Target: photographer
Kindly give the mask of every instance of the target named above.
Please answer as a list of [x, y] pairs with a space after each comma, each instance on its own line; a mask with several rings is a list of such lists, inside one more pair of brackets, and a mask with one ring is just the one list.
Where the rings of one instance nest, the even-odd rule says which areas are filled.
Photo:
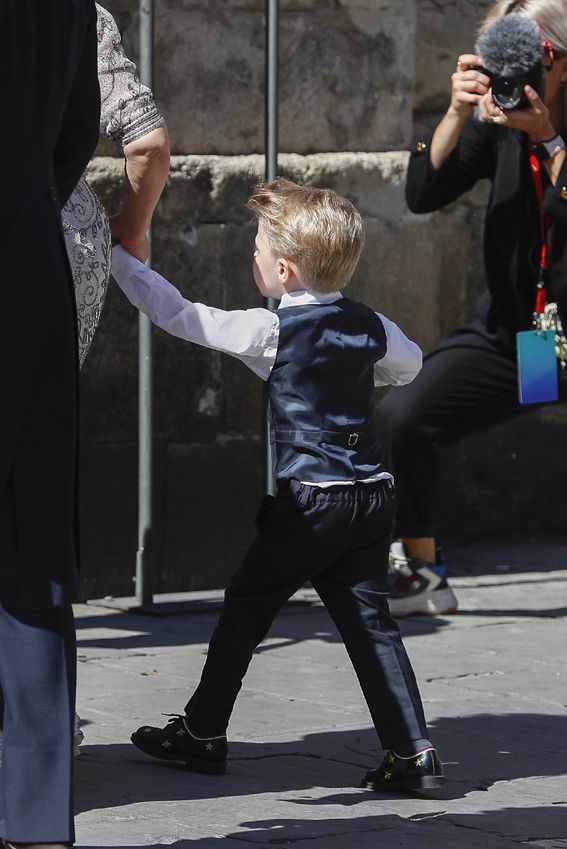
[[[519, 405], [516, 333], [531, 329], [539, 291], [540, 267], [545, 269], [545, 290], [548, 302], [554, 301], [567, 326], [567, 168], [566, 153], [567, 15], [564, 0], [509, 0], [495, 3], [481, 29], [481, 35], [509, 14], [537, 24], [541, 42], [542, 83], [540, 96], [534, 87], [521, 85], [522, 107], [504, 111], [494, 102], [491, 77], [483, 69], [483, 57], [469, 53], [460, 57], [453, 75], [451, 105], [431, 138], [420, 139], [411, 157], [406, 191], [409, 208], [416, 213], [427, 213], [445, 207], [484, 177], [492, 182], [486, 217], [484, 258], [488, 289], [481, 301], [477, 320], [452, 332], [426, 357], [422, 373], [408, 386], [392, 389], [380, 406], [380, 424], [398, 492], [397, 540], [391, 549], [391, 611], [396, 617], [415, 612], [438, 614], [456, 612], [457, 600], [447, 581], [446, 567], [436, 551], [435, 528], [439, 446], [455, 444], [462, 436], [494, 425], [531, 408]], [[524, 62], [523, 44], [518, 46], [517, 62]], [[566, 389], [565, 371], [559, 381]]]

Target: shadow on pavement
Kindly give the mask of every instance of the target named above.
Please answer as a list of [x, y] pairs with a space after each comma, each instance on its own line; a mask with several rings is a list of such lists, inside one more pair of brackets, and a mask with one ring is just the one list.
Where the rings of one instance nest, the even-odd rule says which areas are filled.
[[[239, 830], [219, 837], [203, 837], [177, 841], [168, 845], [173, 849], [216, 849], [222, 839], [229, 848], [287, 845], [309, 840], [308, 845], [342, 847], [348, 845], [361, 847], [396, 846], [406, 849], [426, 849], [431, 846], [440, 849], [455, 849], [459, 846], [472, 847], [482, 846], [486, 849], [508, 849], [512, 847], [536, 845], [553, 845], [567, 834], [565, 823], [565, 808], [549, 805], [530, 808], [501, 808], [488, 811], [465, 813], [451, 813], [436, 811], [407, 818], [392, 813], [352, 818], [304, 819], [280, 818], [245, 821], [240, 824]], [[112, 849], [163, 849], [162, 843], [151, 846], [116, 846]], [[83, 849], [96, 849], [87, 846]]]
[[[118, 649], [127, 651], [204, 644], [208, 644], [219, 616], [211, 614], [200, 614], [166, 619], [122, 613], [116, 613], [103, 616], [80, 616], [76, 619], [78, 652], [86, 648], [103, 650]], [[325, 609], [321, 605], [305, 609], [286, 608], [276, 618], [269, 633], [269, 642], [260, 644], [255, 653], [260, 654], [315, 639], [325, 643], [342, 643], [341, 638]], [[538, 609], [529, 607], [491, 608], [484, 607], [477, 609], [460, 609], [456, 618], [461, 620], [468, 617], [552, 619], [567, 617], [567, 606]], [[455, 617], [412, 615], [399, 621], [403, 637], [434, 634], [450, 626]], [[85, 637], [80, 635], [87, 629], [117, 630], [116, 636], [108, 635]], [[530, 587], [526, 585], [526, 600], [529, 600]]]
[[[158, 618], [151, 615], [117, 612], [104, 615], [96, 614], [77, 617], [78, 648], [121, 649], [128, 650], [207, 643], [218, 617], [216, 613], [205, 611], [186, 615]], [[446, 552], [448, 565], [455, 574], [481, 577], [502, 575], [505, 585], [523, 584], [522, 573], [541, 573], [544, 581], [546, 572], [565, 569], [567, 565], [567, 538], [540, 540], [519, 538], [515, 541], [449, 545]], [[300, 607], [286, 606], [277, 617], [270, 632], [271, 644], [260, 646], [258, 652], [267, 652], [284, 645], [300, 643], [315, 636], [323, 642], [337, 643], [340, 639], [327, 613], [320, 606]], [[556, 618], [567, 616], [567, 605], [537, 610], [531, 608], [514, 606], [518, 599], [516, 594], [509, 608], [488, 608], [461, 610], [458, 617], [475, 616], [479, 615], [494, 618], [517, 617], [542, 618]], [[450, 620], [439, 617], [413, 615], [401, 622], [404, 635], [435, 633], [450, 624]], [[89, 629], [116, 631], [117, 635], [82, 636], [82, 632]], [[525, 598], [528, 603], [531, 591], [529, 584], [525, 584]], [[501, 572], [501, 567], [509, 564], [509, 572]], [[484, 589], [489, 590], [495, 584], [487, 583]], [[482, 589], [482, 583], [474, 586]]]
[[525, 608], [499, 609], [487, 609], [483, 608], [478, 610], [473, 609], [459, 610], [459, 618], [480, 616], [490, 618], [522, 617], [534, 619], [551, 619], [567, 617], [567, 606], [561, 607], [543, 609]]
[[[274, 819], [244, 822], [239, 824], [252, 830], [248, 833], [240, 831], [228, 836], [241, 840], [247, 837], [259, 844], [293, 843], [318, 837], [324, 839], [326, 832], [331, 835], [344, 833], [359, 845], [367, 834], [375, 833], [375, 841], [381, 832], [389, 845], [402, 846], [406, 849], [420, 849], [437, 846], [447, 849], [459, 846], [466, 842], [465, 846], [511, 846], [526, 845], [527, 841], [564, 838], [567, 833], [565, 822], [565, 807], [549, 806], [529, 808], [504, 808], [473, 813], [449, 813], [441, 811], [422, 814], [407, 818], [392, 814], [359, 818], [355, 820], [334, 818], [327, 820]], [[392, 838], [414, 838], [411, 843], [392, 843]], [[208, 846], [206, 837], [201, 845], [199, 841], [188, 841], [191, 846]], [[468, 840], [465, 832], [459, 829], [472, 830]], [[501, 843], [506, 837], [511, 842]]]
[[[114, 613], [102, 616], [80, 616], [76, 619], [78, 652], [85, 648], [104, 650], [108, 649], [137, 650], [159, 647], [172, 647], [208, 643], [219, 615], [200, 614], [183, 617], [178, 616], [167, 619], [123, 613]], [[285, 608], [276, 618], [269, 633], [270, 643], [260, 645], [256, 651], [261, 653], [314, 639], [328, 643], [342, 643], [341, 638], [327, 612], [321, 605], [305, 609]], [[417, 633], [430, 634], [448, 626], [451, 621], [442, 617], [422, 616], [412, 616], [400, 623], [404, 637]], [[88, 629], [117, 630], [116, 636], [108, 635], [82, 637], [82, 632]]]
[[[293, 742], [231, 743], [228, 772], [225, 776], [208, 776], [188, 772], [183, 766], [154, 760], [144, 755], [129, 744], [85, 745], [76, 767], [78, 812], [151, 801], [205, 800], [225, 797], [327, 788], [344, 791], [324, 797], [286, 800], [293, 804], [322, 806], [341, 804], [351, 806], [368, 800], [370, 791], [345, 792], [345, 788], [358, 788], [365, 770], [376, 763], [379, 756], [374, 730], [366, 729], [313, 733]], [[436, 720], [430, 732], [440, 751], [445, 767], [448, 788], [437, 798], [460, 799], [475, 790], [486, 790], [495, 782], [542, 776], [564, 775], [567, 756], [567, 716], [527, 714], [519, 713], [489, 714]], [[371, 794], [372, 798], [392, 798], [391, 794]]]

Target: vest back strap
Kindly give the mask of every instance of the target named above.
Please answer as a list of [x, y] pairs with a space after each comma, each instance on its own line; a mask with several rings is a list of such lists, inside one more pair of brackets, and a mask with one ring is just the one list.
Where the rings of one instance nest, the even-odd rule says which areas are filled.
[[275, 441], [281, 443], [297, 443], [304, 442], [318, 444], [322, 443], [334, 445], [346, 448], [353, 448], [364, 442], [373, 441], [376, 439], [376, 435], [372, 430], [368, 429], [357, 431], [303, 430], [281, 430], [279, 429], [275, 431]]

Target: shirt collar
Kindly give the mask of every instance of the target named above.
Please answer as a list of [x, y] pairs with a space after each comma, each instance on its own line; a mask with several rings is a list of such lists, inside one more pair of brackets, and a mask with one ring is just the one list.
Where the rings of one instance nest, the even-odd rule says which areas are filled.
[[310, 290], [300, 290], [284, 294], [281, 299], [278, 309], [282, 309], [287, 307], [311, 304], [326, 304], [331, 303], [343, 298], [342, 292], [335, 292], [324, 294]]

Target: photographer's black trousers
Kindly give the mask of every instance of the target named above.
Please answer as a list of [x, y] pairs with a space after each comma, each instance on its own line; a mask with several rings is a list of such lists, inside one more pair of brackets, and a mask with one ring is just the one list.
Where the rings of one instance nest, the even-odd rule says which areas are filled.
[[439, 447], [453, 445], [466, 435], [482, 430], [533, 409], [535, 405], [523, 406], [519, 404], [515, 349], [504, 347], [484, 331], [479, 323], [457, 329], [425, 358], [422, 370], [412, 383], [391, 389], [378, 408], [379, 431], [385, 452], [386, 465], [395, 477], [397, 502], [395, 536], [409, 538], [434, 537], [436, 533], [437, 495], [439, 476]]
[[186, 707], [189, 727], [197, 736], [210, 737], [225, 733], [235, 700], [256, 646], [264, 639], [280, 607], [309, 579], [338, 628], [357, 675], [382, 746], [410, 756], [428, 740], [420, 693], [396, 623], [390, 616], [387, 599], [388, 557], [394, 513], [393, 485], [385, 480], [372, 484], [360, 484], [322, 489], [293, 482], [275, 497], [265, 497], [257, 518], [258, 535], [226, 591], [223, 609], [209, 646], [208, 655], [199, 685]]

